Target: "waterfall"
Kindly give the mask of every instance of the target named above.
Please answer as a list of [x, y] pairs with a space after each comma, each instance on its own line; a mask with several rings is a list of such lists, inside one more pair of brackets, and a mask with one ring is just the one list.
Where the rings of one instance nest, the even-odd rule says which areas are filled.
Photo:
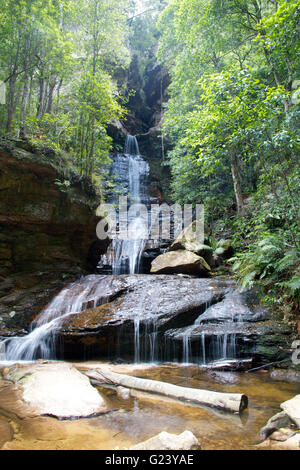
[[190, 337], [189, 335], [185, 335], [184, 337], [183, 335], [183, 362], [184, 364], [188, 364], [190, 361]]
[[124, 154], [132, 156], [133, 155], [140, 155], [139, 146], [138, 147], [138, 142], [135, 136], [127, 135], [126, 138], [124, 149]]
[[134, 319], [134, 324], [135, 332], [134, 336], [135, 340], [135, 364], [140, 363], [140, 322], [140, 318], [138, 317]]
[[[148, 237], [148, 214], [138, 210], [138, 205], [143, 204], [147, 205], [149, 202], [149, 197], [147, 193], [146, 184], [149, 171], [149, 167], [140, 154], [138, 143], [135, 136], [127, 135], [123, 154], [118, 154], [114, 159], [112, 167], [112, 172], [118, 179], [118, 188], [122, 189], [128, 193], [128, 208], [136, 205], [137, 210], [129, 213], [127, 223], [128, 237], [124, 239], [119, 238], [118, 235], [114, 238], [107, 254], [101, 261], [99, 267], [101, 267], [106, 264], [112, 266], [112, 274], [116, 275], [141, 273], [141, 259]], [[108, 202], [117, 203], [115, 196]]]
[[[214, 305], [208, 302], [205, 307], [204, 313], [197, 318], [192, 326], [186, 328], [180, 333], [179, 337], [182, 343], [181, 355], [183, 363], [198, 363], [202, 365], [208, 365], [216, 361], [228, 361], [237, 359], [238, 352], [237, 332], [240, 326], [244, 321], [243, 315], [248, 307], [241, 308], [236, 297], [236, 291], [231, 290], [222, 301]], [[195, 331], [199, 341], [193, 341], [193, 336]], [[223, 316], [224, 321], [221, 325], [219, 321]]]

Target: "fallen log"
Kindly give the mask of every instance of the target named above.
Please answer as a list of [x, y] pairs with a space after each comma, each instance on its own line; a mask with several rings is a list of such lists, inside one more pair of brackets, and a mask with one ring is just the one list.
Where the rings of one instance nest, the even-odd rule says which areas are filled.
[[123, 387], [166, 396], [175, 399], [182, 401], [200, 405], [204, 405], [215, 408], [236, 413], [240, 413], [248, 407], [248, 398], [244, 394], [224, 393], [183, 387], [163, 382], [139, 378], [131, 376], [116, 373], [106, 368], [102, 368], [95, 370], [91, 370], [84, 372], [92, 381], [98, 385], [106, 384]]

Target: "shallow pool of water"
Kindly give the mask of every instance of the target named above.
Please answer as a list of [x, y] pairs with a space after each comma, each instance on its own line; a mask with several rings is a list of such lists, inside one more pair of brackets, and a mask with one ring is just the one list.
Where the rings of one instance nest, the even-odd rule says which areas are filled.
[[[200, 441], [203, 449], [254, 449], [255, 444], [259, 441], [258, 432], [266, 423], [268, 419], [280, 410], [280, 404], [296, 395], [300, 392], [300, 384], [281, 381], [271, 379], [268, 373], [262, 372], [249, 374], [225, 372], [206, 372], [194, 366], [163, 365], [133, 368], [133, 366], [113, 366], [116, 371], [151, 379], [160, 380], [182, 386], [187, 386], [223, 392], [244, 393], [249, 397], [249, 409], [240, 416], [216, 411], [212, 409], [193, 406], [170, 400], [139, 393], [127, 400], [121, 399], [113, 389], [99, 388], [100, 393], [104, 394], [113, 412], [96, 418], [76, 421], [59, 421], [53, 418], [43, 417], [34, 417], [24, 413], [24, 407], [18, 397], [15, 387], [7, 382], [0, 382], [0, 446], [4, 449], [87, 449], [106, 450], [118, 448], [123, 449], [154, 436], [162, 431], [166, 431], [178, 434], [186, 430], [192, 431]], [[80, 367], [89, 368], [95, 365], [83, 363]]]

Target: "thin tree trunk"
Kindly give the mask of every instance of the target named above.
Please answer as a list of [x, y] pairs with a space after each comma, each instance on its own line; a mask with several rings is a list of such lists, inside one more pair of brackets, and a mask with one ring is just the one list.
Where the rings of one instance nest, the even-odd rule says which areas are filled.
[[53, 103], [53, 97], [55, 88], [57, 83], [56, 82], [56, 78], [55, 81], [49, 85], [48, 97], [47, 102], [46, 112], [47, 114], [51, 114], [52, 113]]
[[33, 76], [31, 76], [30, 81], [30, 85], [28, 101], [28, 114], [30, 114], [31, 110], [32, 100], [33, 84]]
[[30, 81], [28, 77], [26, 77], [24, 86], [23, 91], [21, 107], [20, 116], [21, 125], [22, 125], [26, 114], [28, 101], [29, 94], [30, 88]]
[[236, 155], [233, 153], [231, 157], [231, 169], [233, 182], [235, 197], [236, 197], [237, 209], [238, 215], [242, 216], [244, 213], [244, 205], [242, 192], [241, 188], [239, 172], [238, 167], [238, 161]]
[[15, 100], [16, 84], [17, 78], [14, 74], [9, 81], [9, 86], [8, 101], [7, 108], [8, 106], [7, 113], [7, 117], [6, 130], [9, 132], [11, 129], [12, 123], [14, 118], [15, 110], [15, 105], [14, 107]]
[[57, 113], [58, 111], [60, 100], [60, 96], [61, 88], [63, 83], [63, 79], [60, 79], [57, 90], [57, 97], [55, 109]]
[[18, 74], [17, 74], [19, 62], [20, 50], [20, 37], [19, 35], [17, 49], [14, 61], [12, 68], [12, 72], [10, 77], [9, 80], [9, 92], [8, 96], [9, 96], [7, 107], [7, 116], [6, 131], [10, 131], [12, 123], [14, 118], [15, 110], [15, 97], [17, 78]]
[[43, 110], [45, 91], [45, 86], [46, 84], [44, 78], [41, 77], [39, 80], [40, 82], [39, 91], [38, 106], [37, 113], [37, 117], [39, 120], [42, 116], [43, 114]]

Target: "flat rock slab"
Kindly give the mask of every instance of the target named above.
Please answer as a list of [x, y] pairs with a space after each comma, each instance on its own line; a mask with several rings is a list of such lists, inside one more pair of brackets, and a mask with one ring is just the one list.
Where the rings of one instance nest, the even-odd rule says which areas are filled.
[[134, 446], [130, 447], [130, 450], [202, 450], [199, 442], [192, 432], [186, 431], [179, 435], [172, 434], [165, 432], [163, 432], [156, 436], [144, 442], [138, 444]]
[[300, 395], [298, 395], [293, 398], [281, 404], [281, 408], [300, 429]]
[[108, 411], [107, 405], [97, 390], [90, 383], [89, 379], [74, 368], [71, 364], [63, 363], [37, 363], [26, 367], [18, 366], [14, 367], [5, 374], [5, 378], [20, 386], [22, 390], [22, 398], [25, 403], [34, 409], [35, 414], [51, 416], [61, 419], [77, 419], [95, 416]]

